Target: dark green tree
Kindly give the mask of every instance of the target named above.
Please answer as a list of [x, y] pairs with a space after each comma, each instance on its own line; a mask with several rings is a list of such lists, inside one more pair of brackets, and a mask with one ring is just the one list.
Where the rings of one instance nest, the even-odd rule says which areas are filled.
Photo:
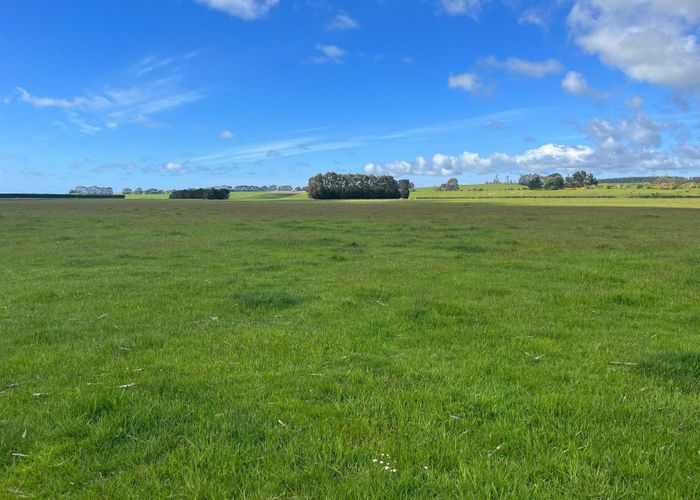
[[543, 186], [543, 178], [538, 174], [535, 173], [531, 174], [527, 174], [521, 175], [520, 180], [519, 178], [518, 184], [523, 185], [531, 189], [541, 189]]
[[544, 177], [543, 182], [544, 189], [553, 190], [557, 190], [565, 188], [565, 179], [558, 173], [554, 173]]
[[459, 183], [457, 179], [455, 178], [450, 178], [447, 182], [441, 185], [439, 189], [441, 191], [459, 191]]
[[574, 173], [569, 177], [566, 178], [566, 185], [570, 187], [577, 187], [581, 188], [596, 185], [598, 184], [598, 180], [592, 175], [583, 170]]
[[317, 174], [309, 179], [308, 193], [311, 198], [318, 199], [382, 199], [397, 198], [401, 196], [398, 183], [392, 176], [378, 176], [359, 174], [339, 174], [332, 171], [325, 174]]
[[407, 179], [402, 179], [398, 181], [399, 191], [402, 199], [408, 199], [410, 196], [410, 192], [414, 187], [413, 183], [412, 183]]

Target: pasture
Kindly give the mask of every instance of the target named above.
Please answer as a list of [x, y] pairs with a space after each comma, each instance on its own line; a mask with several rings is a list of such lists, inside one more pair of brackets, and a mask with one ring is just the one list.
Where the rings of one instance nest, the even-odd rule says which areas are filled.
[[693, 208], [660, 208], [653, 199], [638, 207], [573, 206], [449, 202], [160, 201], [124, 200], [0, 200], [0, 497], [36, 496], [324, 498], [404, 497], [697, 497], [700, 493], [700, 211]]

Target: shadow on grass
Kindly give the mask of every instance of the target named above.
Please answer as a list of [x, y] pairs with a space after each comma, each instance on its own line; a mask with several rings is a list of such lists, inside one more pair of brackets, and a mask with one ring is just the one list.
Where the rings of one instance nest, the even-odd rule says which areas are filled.
[[280, 310], [290, 308], [299, 304], [303, 301], [300, 297], [281, 291], [266, 291], [264, 292], [238, 293], [231, 296], [232, 301], [241, 309], [247, 311], [253, 311]]
[[642, 361], [637, 369], [644, 375], [662, 380], [684, 391], [692, 392], [696, 392], [700, 390], [700, 352], [667, 352], [656, 354]]

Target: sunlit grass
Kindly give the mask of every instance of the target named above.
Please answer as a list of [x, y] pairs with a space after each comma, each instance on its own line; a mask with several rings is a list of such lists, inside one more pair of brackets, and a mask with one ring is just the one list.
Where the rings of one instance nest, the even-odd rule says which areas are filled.
[[0, 203], [0, 496], [211, 497], [580, 497], [691, 498], [700, 495], [700, 320], [697, 210], [682, 209], [512, 206], [407, 201], [377, 203], [148, 201], [26, 200]]

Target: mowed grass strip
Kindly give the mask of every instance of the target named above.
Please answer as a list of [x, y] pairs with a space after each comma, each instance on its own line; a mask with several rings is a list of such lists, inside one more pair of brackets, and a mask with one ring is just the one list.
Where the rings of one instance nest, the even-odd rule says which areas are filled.
[[694, 497], [700, 495], [700, 266], [697, 209], [508, 206], [419, 202], [387, 203], [138, 201], [25, 201], [0, 201], [0, 496], [375, 497]]

